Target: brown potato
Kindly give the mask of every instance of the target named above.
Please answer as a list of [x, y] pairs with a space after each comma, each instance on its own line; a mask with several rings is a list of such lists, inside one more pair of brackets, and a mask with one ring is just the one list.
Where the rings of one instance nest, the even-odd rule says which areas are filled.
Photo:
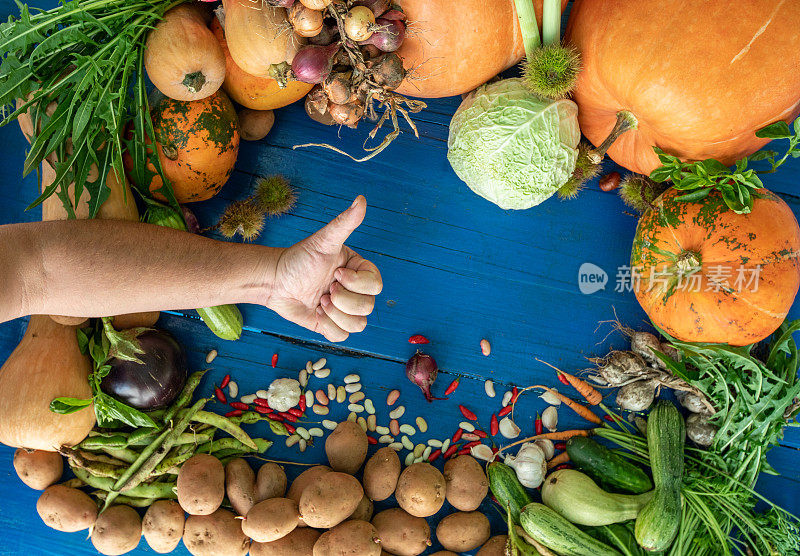
[[367, 462], [364, 469], [363, 478], [364, 490], [368, 497], [375, 501], [382, 501], [388, 498], [394, 493], [401, 470], [401, 465], [399, 457], [394, 449], [387, 446], [379, 449]]
[[232, 507], [238, 515], [243, 516], [247, 514], [256, 502], [255, 497], [256, 479], [255, 474], [247, 461], [242, 458], [237, 458], [232, 460], [225, 465], [225, 482], [227, 495]]
[[404, 510], [399, 508], [391, 508], [376, 514], [372, 521], [380, 539], [382, 548], [391, 554], [399, 556], [416, 556], [422, 553], [431, 545], [430, 534], [430, 527], [424, 518], [412, 516]]
[[398, 505], [414, 517], [428, 517], [437, 513], [445, 502], [446, 483], [443, 475], [434, 467], [428, 463], [420, 462], [407, 467], [400, 475], [395, 493]]
[[371, 500], [365, 494], [354, 511], [347, 519], [352, 520], [370, 521], [373, 516], [374, 506]]
[[256, 110], [244, 108], [238, 112], [239, 122], [239, 130], [241, 139], [248, 141], [257, 141], [267, 136], [274, 124], [275, 119], [273, 110]]
[[478, 551], [475, 556], [505, 556], [506, 552], [506, 547], [508, 539], [508, 535], [497, 535], [490, 538]]
[[348, 421], [342, 421], [326, 439], [325, 449], [331, 468], [335, 471], [354, 474], [358, 471], [365, 460], [368, 448], [368, 442], [366, 434], [356, 422]]
[[225, 495], [225, 471], [221, 462], [209, 454], [197, 454], [192, 457], [181, 466], [177, 479], [177, 492], [178, 502], [185, 511], [192, 515], [211, 515], [220, 507]]
[[184, 511], [175, 500], [158, 500], [148, 508], [142, 521], [142, 532], [147, 543], [157, 553], [168, 553], [175, 549], [180, 541], [183, 534], [185, 519]]
[[[260, 502], [267, 499], [283, 497], [286, 493], [287, 485], [287, 477], [283, 468], [279, 465], [271, 462], [267, 462], [262, 465], [258, 471], [255, 489], [255, 501]], [[299, 502], [299, 498], [295, 501]]]
[[97, 507], [94, 501], [85, 493], [79, 490], [61, 485], [53, 485], [44, 490], [37, 502], [37, 512], [47, 526], [62, 532], [74, 532], [86, 529], [94, 523], [97, 517]]
[[478, 508], [488, 493], [488, 481], [481, 465], [472, 455], [462, 455], [445, 462], [443, 474], [446, 482], [446, 500], [456, 509], [462, 511], [473, 511]]
[[194, 556], [244, 556], [249, 550], [250, 541], [242, 531], [241, 522], [233, 513], [223, 509], [219, 509], [210, 515], [191, 515], [187, 518], [184, 529], [183, 542], [189, 552]]
[[474, 511], [470, 512], [457, 512], [443, 518], [436, 527], [436, 537], [444, 548], [456, 552], [463, 552], [470, 551], [484, 544], [490, 538], [490, 524], [488, 518], [480, 512]]
[[299, 505], [300, 515], [307, 526], [318, 528], [328, 528], [333, 527], [345, 520], [353, 513], [359, 504], [364, 494], [360, 483], [352, 475], [336, 472], [330, 472], [319, 477], [304, 490]]
[[313, 556], [313, 548], [321, 533], [321, 532], [311, 528], [297, 528], [282, 538], [272, 542], [266, 543], [252, 542], [250, 550], [250, 556]]
[[313, 556], [343, 556], [347, 555], [370, 556], [381, 556], [381, 545], [375, 529], [369, 522], [353, 520], [342, 523], [322, 534], [314, 545]]
[[29, 487], [38, 490], [43, 490], [57, 482], [63, 474], [63, 459], [60, 453], [40, 450], [29, 450], [20, 448], [15, 451], [13, 459], [13, 466], [19, 478]]
[[323, 465], [320, 465], [311, 467], [298, 475], [292, 483], [285, 497], [295, 500], [299, 504], [302, 494], [308, 486], [321, 476], [332, 471], [330, 467]]
[[285, 536], [297, 527], [299, 518], [298, 505], [294, 500], [286, 498], [271, 498], [258, 503], [251, 508], [242, 524], [243, 533], [257, 542], [266, 543], [277, 540]]
[[137, 547], [142, 535], [142, 527], [139, 515], [132, 507], [125, 505], [115, 505], [108, 508], [99, 515], [94, 525], [91, 535], [91, 541], [96, 550], [102, 554], [112, 556], [124, 554], [133, 550]]

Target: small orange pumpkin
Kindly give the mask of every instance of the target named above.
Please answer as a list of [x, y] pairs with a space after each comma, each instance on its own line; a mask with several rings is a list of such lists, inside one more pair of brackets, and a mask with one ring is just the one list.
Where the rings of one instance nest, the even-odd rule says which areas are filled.
[[633, 286], [637, 299], [654, 324], [672, 336], [683, 341], [725, 343], [738, 346], [751, 344], [765, 338], [780, 326], [792, 305], [800, 284], [800, 229], [792, 211], [784, 201], [770, 191], [760, 190], [751, 214], [736, 214], [728, 209], [719, 193], [714, 192], [700, 202], [684, 202], [675, 200], [681, 193], [671, 188], [655, 201], [654, 207], [642, 215], [636, 231], [631, 258]]
[[170, 98], [185, 101], [198, 100], [209, 96], [219, 89], [225, 77], [225, 57], [219, 44], [207, 26], [207, 12], [196, 4], [182, 4], [166, 12], [165, 16], [148, 35], [144, 53], [144, 64], [148, 76], [158, 90]]
[[225, 57], [226, 73], [223, 88], [234, 101], [247, 108], [255, 110], [270, 110], [286, 106], [302, 98], [312, 89], [314, 85], [292, 80], [288, 81], [286, 87], [281, 89], [275, 80], [268, 78], [257, 77], [247, 73], [236, 64], [230, 54], [225, 37], [225, 32], [215, 16], [211, 23], [211, 30], [219, 42]]
[[[151, 100], [151, 111], [159, 159], [165, 174], [169, 179], [178, 202], [183, 203], [203, 201], [213, 197], [227, 181], [233, 170], [237, 158], [240, 139], [237, 116], [232, 102], [221, 89], [202, 100], [188, 102], [175, 100], [156, 93]], [[149, 189], [157, 199], [166, 200], [158, 191], [163, 184], [159, 175], [154, 173]], [[131, 156], [125, 156], [126, 168], [130, 173], [132, 162]], [[155, 173], [155, 168], [150, 164], [150, 170]]]

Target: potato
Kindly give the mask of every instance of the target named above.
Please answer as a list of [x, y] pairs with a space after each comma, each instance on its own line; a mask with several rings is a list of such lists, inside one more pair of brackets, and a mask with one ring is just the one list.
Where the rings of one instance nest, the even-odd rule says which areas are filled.
[[266, 543], [252, 542], [250, 550], [250, 556], [313, 556], [313, 547], [322, 532], [307, 527], [305, 528], [297, 528], [282, 538], [272, 542]]
[[506, 552], [506, 547], [508, 539], [508, 535], [497, 535], [490, 538], [478, 551], [475, 556], [505, 556]]
[[237, 514], [241, 516], [246, 515], [256, 502], [255, 497], [256, 479], [255, 474], [249, 464], [242, 458], [237, 458], [232, 460], [225, 465], [225, 482], [227, 495], [232, 507]]
[[405, 469], [399, 477], [395, 494], [399, 506], [413, 516], [418, 517], [428, 517], [437, 513], [445, 502], [446, 483], [443, 475], [434, 467], [428, 463], [421, 462], [413, 464]]
[[238, 112], [239, 122], [239, 131], [242, 140], [251, 141], [257, 141], [267, 136], [273, 126], [275, 118], [273, 110], [256, 110], [244, 108]]
[[483, 513], [473, 511], [471, 512], [457, 512], [443, 518], [436, 527], [436, 537], [444, 548], [456, 552], [463, 552], [470, 551], [484, 544], [490, 538], [490, 524], [488, 519]]
[[325, 449], [331, 468], [335, 471], [352, 474], [356, 473], [364, 462], [368, 448], [368, 442], [366, 434], [356, 422], [345, 421], [338, 424], [334, 431], [326, 438]]
[[336, 472], [330, 472], [319, 477], [304, 490], [299, 505], [300, 515], [307, 526], [318, 528], [328, 528], [333, 527], [345, 520], [353, 513], [359, 504], [364, 494], [360, 483], [352, 475]]
[[285, 497], [295, 500], [299, 504], [303, 491], [319, 477], [332, 471], [330, 467], [323, 465], [319, 465], [317, 466], [311, 467], [298, 475], [291, 485]]
[[47, 526], [62, 532], [74, 532], [86, 529], [94, 523], [97, 517], [97, 507], [94, 501], [85, 493], [79, 490], [61, 485], [52, 485], [44, 490], [37, 502], [37, 512]]
[[299, 518], [298, 505], [294, 500], [286, 498], [271, 498], [258, 503], [251, 508], [242, 524], [242, 529], [244, 533], [256, 542], [265, 543], [277, 540], [285, 536], [297, 527]]
[[488, 493], [488, 481], [481, 465], [472, 455], [462, 455], [445, 462], [443, 475], [446, 482], [446, 500], [456, 509], [462, 511], [473, 511], [478, 508]]
[[180, 469], [177, 478], [177, 492], [178, 502], [185, 511], [192, 515], [211, 515], [220, 507], [225, 495], [225, 471], [221, 462], [216, 458], [208, 454], [197, 454], [185, 462]]
[[185, 519], [184, 511], [175, 500], [158, 500], [148, 508], [142, 521], [142, 532], [148, 544], [156, 553], [168, 553], [175, 549], [180, 541], [183, 534]]
[[[255, 489], [255, 503], [260, 502], [267, 499], [283, 497], [286, 493], [287, 485], [287, 477], [285, 472], [281, 466], [271, 462], [267, 462], [260, 467], [257, 475]], [[299, 502], [299, 498], [295, 501]]]
[[57, 482], [63, 474], [63, 458], [59, 453], [40, 450], [29, 450], [20, 448], [15, 451], [13, 459], [13, 466], [19, 478], [29, 487], [38, 490], [43, 490]]
[[371, 500], [365, 494], [354, 511], [347, 519], [352, 520], [370, 521], [373, 516], [374, 506]]
[[351, 520], [340, 524], [321, 535], [315, 544], [313, 550], [313, 556], [343, 556], [347, 555], [370, 556], [381, 556], [381, 545], [375, 529], [368, 521]]
[[102, 512], [98, 517], [94, 525], [91, 535], [91, 541], [96, 550], [102, 554], [113, 556], [124, 554], [133, 550], [138, 546], [142, 533], [142, 525], [138, 512], [131, 507], [126, 505], [113, 505]]
[[399, 508], [391, 508], [378, 513], [373, 519], [372, 523], [376, 530], [383, 549], [391, 554], [399, 556], [415, 556], [421, 554], [431, 545], [430, 534], [430, 527], [424, 518], [412, 516], [404, 510]]
[[250, 541], [242, 531], [241, 522], [233, 513], [224, 509], [219, 509], [209, 515], [190, 515], [186, 521], [183, 536], [183, 542], [189, 552], [195, 556], [244, 556], [249, 550]]
[[363, 478], [364, 490], [368, 497], [374, 501], [382, 501], [388, 498], [394, 493], [401, 470], [401, 465], [399, 457], [394, 449], [387, 446], [379, 449], [367, 462], [364, 469]]

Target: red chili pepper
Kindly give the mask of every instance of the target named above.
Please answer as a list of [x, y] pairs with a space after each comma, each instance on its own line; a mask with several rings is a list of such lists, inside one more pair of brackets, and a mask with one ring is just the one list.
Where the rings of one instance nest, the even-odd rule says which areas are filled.
[[230, 374], [226, 374], [223, 379], [220, 385], [221, 388], [225, 388], [229, 383], [231, 378]]
[[215, 386], [214, 391], [216, 397], [219, 402], [223, 403], [227, 403], [227, 399], [224, 393], [220, 387]]
[[288, 412], [281, 412], [280, 415], [286, 420], [292, 422], [297, 422], [298, 418], [298, 417]]
[[506, 405], [508, 406], [502, 408], [498, 413], [498, 417], [503, 417], [511, 413], [513, 409], [514, 408], [510, 405]]
[[239, 416], [243, 414], [242, 410], [233, 410], [223, 415], [226, 417], [230, 417]]
[[451, 445], [444, 453], [442, 458], [447, 459], [449, 458], [455, 453], [459, 450], [459, 445], [453, 444], [455, 445]]
[[519, 395], [519, 391], [517, 386], [512, 387], [512, 396], [509, 405], [513, 405], [516, 402]]
[[552, 471], [557, 471], [563, 469], [572, 469], [573, 467], [573, 465], [568, 463], [564, 463], [554, 468]]
[[606, 421], [613, 422], [614, 422], [614, 419], [609, 415], [604, 415], [603, 417]]
[[460, 428], [453, 434], [453, 435], [451, 439], [451, 444], [454, 444], [460, 440], [464, 432], [464, 430]]
[[562, 451], [566, 449], [566, 444], [562, 442], [560, 442], [554, 444], [554, 448], [557, 450], [561, 450]]
[[458, 388], [459, 384], [460, 378], [455, 378], [450, 384], [444, 392], [445, 396], [447, 396], [451, 394]]
[[464, 406], [462, 405], [458, 405], [459, 409], [462, 414], [466, 419], [475, 421], [478, 419], [477, 418], [476, 414]]
[[478, 429], [477, 428], [474, 432], [475, 435], [480, 438], [487, 438], [488, 435], [487, 434], [485, 431]]
[[374, 445], [378, 443], [377, 439], [374, 438], [374, 437], [367, 435], [367, 439], [369, 444], [372, 445]]
[[301, 394], [298, 406], [299, 410], [300, 408], [301, 414], [305, 411], [307, 407], [306, 404], [305, 396]]
[[429, 339], [426, 337], [420, 334], [417, 334], [410, 336], [408, 341], [412, 344], [429, 344]]
[[278, 360], [278, 354], [276, 353], [272, 354], [271, 363], [272, 368], [275, 368], [277, 364]]
[[458, 455], [469, 455], [471, 452], [472, 451], [468, 448], [464, 448], [458, 451]]
[[437, 450], [432, 451], [428, 458], [428, 462], [432, 462], [436, 460], [442, 453], [440, 449], [435, 449]]
[[543, 433], [543, 423], [539, 413], [537, 413], [534, 424], [535, 424], [535, 435], [539, 435]]
[[569, 385], [570, 384], [566, 377], [561, 373], [558, 373], [558, 379], [561, 383], [565, 385]]
[[284, 420], [284, 418], [280, 415], [276, 414], [272, 414], [270, 418], [275, 421], [279, 422], [283, 422]]
[[269, 405], [266, 399], [258, 398], [256, 398], [253, 403], [258, 406], [266, 408], [269, 408]]
[[303, 411], [298, 408], [289, 408], [288, 413], [296, 417], [300, 417], [303, 415]]
[[475, 441], [469, 442], [462, 447], [462, 450], [465, 449], [469, 450], [470, 449], [473, 447], [478, 445], [482, 443], [478, 440], [479, 441]]
[[240, 402], [231, 402], [229, 405], [235, 409], [239, 409], [245, 411], [246, 411], [250, 408], [247, 404]]
[[496, 436], [498, 434], [499, 430], [499, 424], [497, 415], [493, 414], [491, 418], [490, 425], [490, 431], [492, 436]]
[[267, 414], [271, 412], [271, 409], [268, 407], [260, 406], [258, 405], [254, 407], [255, 411], [262, 414]]
[[295, 434], [296, 430], [295, 427], [288, 423], [284, 423], [284, 427], [285, 427], [287, 431], [290, 435]]

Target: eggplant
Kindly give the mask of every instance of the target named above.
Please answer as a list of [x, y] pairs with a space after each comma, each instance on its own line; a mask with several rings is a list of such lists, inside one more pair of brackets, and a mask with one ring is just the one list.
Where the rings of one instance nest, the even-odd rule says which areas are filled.
[[159, 409], [167, 406], [179, 395], [187, 379], [188, 369], [185, 350], [172, 334], [163, 330], [149, 329], [137, 337], [143, 352], [137, 356], [142, 363], [115, 358], [109, 359], [110, 371], [102, 380], [101, 387], [103, 392], [137, 409], [145, 411]]

